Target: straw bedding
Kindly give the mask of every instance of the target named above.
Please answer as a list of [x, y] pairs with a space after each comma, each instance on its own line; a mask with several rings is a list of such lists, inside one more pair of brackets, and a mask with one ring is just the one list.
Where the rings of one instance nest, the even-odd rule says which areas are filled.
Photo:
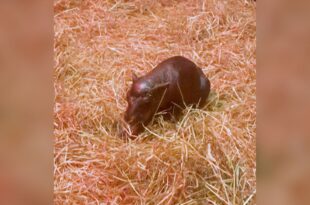
[[[54, 127], [55, 142], [54, 147], [54, 196], [55, 204], [184, 204], [256, 204], [256, 95], [256, 10], [255, 2], [244, 0], [229, 0], [225, 1], [207, 0], [173, 0], [169, 1], [141, 0], [54, 0], [55, 62], [54, 82], [55, 88]], [[133, 70], [139, 75], [145, 74], [163, 60], [174, 55], [182, 55], [194, 61], [204, 72], [211, 82], [212, 90], [206, 106], [202, 109], [186, 108], [179, 122], [166, 121], [160, 116], [135, 140], [126, 142], [117, 136], [118, 124], [126, 108], [125, 94], [131, 83], [131, 71]]]

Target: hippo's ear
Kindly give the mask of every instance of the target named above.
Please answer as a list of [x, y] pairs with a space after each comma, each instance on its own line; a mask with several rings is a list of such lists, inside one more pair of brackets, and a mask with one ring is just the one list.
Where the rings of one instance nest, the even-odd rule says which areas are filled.
[[135, 82], [138, 78], [138, 77], [134, 71], [131, 72], [132, 77], [132, 81]]
[[163, 83], [156, 85], [152, 88], [151, 89], [151, 93], [154, 94], [162, 93], [163, 92], [169, 87], [170, 83], [166, 82], [168, 83]]

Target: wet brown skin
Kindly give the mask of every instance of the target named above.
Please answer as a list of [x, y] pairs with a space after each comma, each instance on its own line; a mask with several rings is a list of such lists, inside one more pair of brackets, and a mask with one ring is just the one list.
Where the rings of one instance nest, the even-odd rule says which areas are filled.
[[144, 76], [138, 77], [133, 73], [133, 82], [131, 87], [126, 96], [128, 104], [124, 117], [130, 128], [130, 133], [124, 131], [121, 135], [133, 138], [144, 130], [143, 126], [147, 126], [151, 121], [156, 113], [162, 111], [167, 111], [167, 113], [173, 116], [178, 115], [179, 112], [188, 105], [203, 106], [205, 103], [210, 91], [210, 82], [199, 67], [198, 67], [191, 61], [181, 56], [175, 56], [163, 61], [159, 64], [151, 71]]

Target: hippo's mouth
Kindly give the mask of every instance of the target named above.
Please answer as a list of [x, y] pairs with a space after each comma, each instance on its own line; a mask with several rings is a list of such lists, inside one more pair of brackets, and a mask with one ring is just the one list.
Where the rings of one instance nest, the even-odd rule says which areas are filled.
[[140, 122], [136, 122], [138, 123], [130, 124], [129, 123], [129, 127], [132, 135], [138, 135], [143, 129], [143, 124]]
[[127, 126], [123, 127], [123, 128], [120, 135], [122, 138], [126, 138], [128, 137], [133, 139], [137, 137], [137, 135], [141, 133], [143, 130], [143, 125], [142, 123], [138, 123], [132, 124], [127, 123]]

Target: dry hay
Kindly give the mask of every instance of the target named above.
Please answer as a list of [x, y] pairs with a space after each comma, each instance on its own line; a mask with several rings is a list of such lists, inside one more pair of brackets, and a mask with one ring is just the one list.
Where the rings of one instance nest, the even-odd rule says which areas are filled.
[[[211, 0], [190, 1], [186, 0], [165, 1], [145, 0], [56, 0], [54, 4], [55, 18], [55, 103], [54, 116], [55, 120], [54, 191], [55, 204], [194, 204], [256, 204], [256, 150], [256, 95], [256, 56], [256, 7], [255, 3], [244, 0], [219, 1]], [[181, 120], [176, 123], [165, 121], [159, 116], [137, 140], [125, 142], [117, 136], [117, 122], [126, 108], [125, 94], [130, 84], [130, 71], [134, 70], [141, 75], [150, 70], [161, 61], [175, 55], [182, 55], [192, 60], [199, 65], [210, 79], [212, 86], [212, 92], [204, 109], [187, 108]]]

